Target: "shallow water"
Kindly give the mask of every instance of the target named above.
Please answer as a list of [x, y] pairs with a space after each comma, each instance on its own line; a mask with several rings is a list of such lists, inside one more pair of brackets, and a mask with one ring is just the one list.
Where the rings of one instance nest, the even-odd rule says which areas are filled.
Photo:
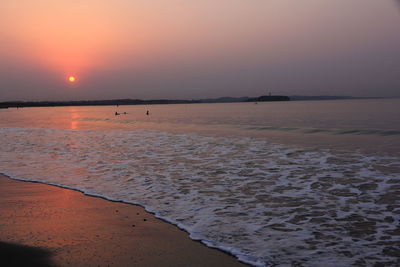
[[[400, 127], [395, 123], [399, 110], [399, 100], [376, 101], [328, 101], [312, 102], [215, 104], [201, 105], [140, 106], [118, 107], [119, 111], [129, 114], [114, 117], [115, 107], [76, 107], [23, 109], [0, 112], [2, 126], [0, 130], [0, 170], [11, 177], [44, 182], [81, 190], [85, 193], [142, 205], [148, 210], [188, 231], [191, 237], [234, 254], [242, 261], [256, 265], [298, 265], [315, 266], [323, 262], [328, 266], [369, 265], [381, 262], [398, 263], [399, 256], [400, 182], [400, 163], [397, 144]], [[322, 138], [325, 142], [304, 144], [305, 136], [315, 139]], [[384, 106], [375, 112], [367, 111], [371, 104]], [[343, 140], [343, 135], [347, 143], [358, 145], [335, 146]], [[362, 148], [377, 144], [374, 149], [364, 153]], [[283, 136], [290, 131], [290, 142]], [[320, 129], [323, 131], [307, 131], [303, 129]], [[148, 108], [151, 116], [143, 114]]]

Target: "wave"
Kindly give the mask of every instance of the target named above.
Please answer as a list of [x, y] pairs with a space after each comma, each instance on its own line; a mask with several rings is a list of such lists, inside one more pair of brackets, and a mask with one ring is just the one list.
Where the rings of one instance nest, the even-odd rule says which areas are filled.
[[291, 127], [274, 127], [266, 126], [258, 127], [250, 126], [245, 128], [249, 130], [268, 131], [274, 131], [295, 132], [304, 134], [308, 134], [323, 133], [337, 135], [368, 135], [389, 136], [395, 136], [400, 135], [400, 131], [396, 130], [388, 129], [331, 129], [313, 128]]
[[[387, 136], [396, 136], [400, 135], [400, 130], [390, 129], [378, 129], [356, 128], [322, 128], [300, 127], [287, 127], [265, 126], [243, 125], [219, 124], [208, 123], [208, 124], [201, 125], [206, 128], [210, 128], [217, 127], [218, 129], [223, 128], [233, 128], [245, 130], [266, 131], [294, 132], [304, 134], [319, 134], [319, 133], [335, 135], [364, 135]], [[83, 118], [77, 118], [76, 121], [97, 122], [104, 122], [120, 124], [133, 124], [144, 121], [129, 119], [122, 119], [100, 118], [85, 117]], [[190, 128], [196, 126], [186, 123], [176, 123], [167, 123], [169, 127], [173, 127], [172, 125], [178, 127], [183, 125]], [[161, 125], [165, 124], [165, 122], [160, 122], [154, 121], [154, 123]]]
[[188, 232], [191, 238], [233, 254], [241, 261], [257, 266], [295, 264], [317, 265], [322, 261], [329, 266], [354, 264], [363, 260], [373, 264], [382, 260], [393, 261], [391, 254], [384, 254], [396, 240], [394, 221], [398, 220], [397, 192], [400, 185], [400, 169], [399, 158], [386, 156], [368, 156], [353, 152], [337, 152], [329, 150], [313, 150], [272, 143], [262, 139], [237, 137], [205, 136], [197, 134], [182, 134], [145, 130], [83, 130], [79, 131], [31, 128], [0, 128], [0, 170], [11, 177], [59, 186], [80, 191], [86, 194], [143, 206], [148, 211]]

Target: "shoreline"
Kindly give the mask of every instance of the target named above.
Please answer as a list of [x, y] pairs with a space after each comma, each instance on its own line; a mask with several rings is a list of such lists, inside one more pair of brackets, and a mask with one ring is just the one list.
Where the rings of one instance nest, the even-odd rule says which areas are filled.
[[[135, 265], [148, 266], [247, 266], [240, 262], [232, 255], [220, 250], [208, 247], [200, 242], [190, 239], [188, 233], [146, 211], [141, 206], [107, 199], [101, 197], [86, 195], [79, 191], [33, 181], [26, 181], [10, 178], [0, 173], [0, 186], [2, 190], [0, 197], [1, 218], [0, 231], [0, 254], [14, 252], [15, 255], [28, 255], [32, 261], [39, 260], [42, 266], [131, 266]], [[17, 263], [19, 257], [13, 257]]]

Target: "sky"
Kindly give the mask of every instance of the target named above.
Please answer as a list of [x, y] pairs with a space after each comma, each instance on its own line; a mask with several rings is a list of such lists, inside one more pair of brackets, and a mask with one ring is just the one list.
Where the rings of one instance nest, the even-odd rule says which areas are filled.
[[[228, 96], [259, 96], [269, 93], [283, 95], [338, 95], [400, 97], [400, 5], [398, 0], [206, 0], [198, 1], [170, 0], [0, 0], [0, 101], [17, 101], [103, 99], [132, 98], [151, 99], [195, 99]], [[74, 82], [69, 81], [70, 76], [76, 77]]]

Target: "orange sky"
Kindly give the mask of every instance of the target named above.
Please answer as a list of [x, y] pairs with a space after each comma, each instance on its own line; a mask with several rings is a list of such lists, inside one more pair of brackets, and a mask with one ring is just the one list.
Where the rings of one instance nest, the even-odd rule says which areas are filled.
[[[105, 88], [110, 85], [119, 89], [115, 97], [157, 97], [180, 98], [204, 96], [231, 95], [261, 95], [267, 86], [277, 87], [283, 93], [303, 94], [321, 87], [324, 83], [312, 76], [315, 70], [327, 69], [323, 76], [329, 77], [333, 71], [340, 71], [341, 67], [338, 58], [355, 57], [352, 62], [356, 71], [353, 76], [358, 78], [345, 85], [335, 84], [331, 87], [343, 86], [335, 94], [342, 94], [352, 87], [359, 87], [354, 93], [374, 94], [373, 88], [367, 87], [361, 76], [367, 76], [376, 69], [372, 66], [364, 66], [382, 59], [384, 68], [394, 68], [389, 55], [399, 52], [400, 36], [400, 16], [393, 1], [357, 0], [304, 0], [301, 4], [290, 0], [248, 1], [234, 0], [204, 1], [198, 2], [179, 0], [130, 1], [122, 0], [86, 0], [82, 1], [50, 0], [2, 0], [0, 4], [0, 55], [4, 62], [0, 64], [5, 82], [0, 85], [0, 91], [14, 85], [20, 93], [34, 91], [29, 75], [33, 76], [41, 98], [58, 98], [73, 97], [60, 86], [59, 92], [55, 92], [56, 80], [64, 82], [69, 75], [75, 75], [79, 78], [81, 90], [79, 97], [99, 97], [99, 92], [105, 97], [113, 97]], [[382, 80], [394, 79], [389, 69], [376, 78]], [[25, 85], [16, 73], [28, 71]], [[399, 84], [390, 81], [391, 93]], [[232, 76], [237, 78], [242, 75], [242, 80], [230, 81]], [[306, 75], [296, 72], [300, 66]], [[286, 76], [292, 77], [293, 81], [288, 82]], [[272, 79], [263, 79], [269, 73]], [[299, 81], [308, 75], [309, 80]], [[334, 78], [344, 77], [338, 73]], [[18, 98], [10, 93], [11, 98]], [[367, 60], [369, 54], [373, 59]], [[5, 73], [11, 67], [12, 71]]]
[[27, 55], [29, 59], [35, 61], [36, 63], [63, 73], [76, 72], [80, 72], [98, 66], [102, 64], [102, 55], [107, 52], [114, 45], [113, 42], [117, 37], [115, 33], [116, 26], [106, 20], [107, 14], [107, 6], [95, 4], [99, 1], [53, 1], [49, 0], [31, 1], [17, 1], [8, 1], [6, 5], [7, 23], [11, 26], [6, 33], [13, 42], [21, 43], [22, 53]]

